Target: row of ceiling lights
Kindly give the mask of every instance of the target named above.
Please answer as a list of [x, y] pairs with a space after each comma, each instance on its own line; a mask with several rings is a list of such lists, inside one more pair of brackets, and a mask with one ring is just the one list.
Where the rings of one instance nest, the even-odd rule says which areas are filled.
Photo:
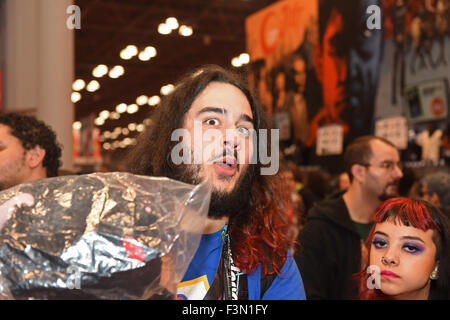
[[[136, 98], [136, 104], [126, 105], [124, 102], [116, 106], [115, 111], [104, 110], [100, 112], [98, 117], [94, 121], [97, 126], [102, 126], [107, 119], [118, 120], [121, 114], [126, 112], [130, 114], [136, 113], [140, 106], [147, 104], [151, 106], [155, 106], [159, 104], [161, 99], [156, 95], [149, 97], [142, 95]], [[122, 60], [129, 60], [137, 55], [139, 60], [144, 61], [148, 61], [157, 55], [157, 50], [152, 46], [148, 46], [139, 52], [138, 48], [134, 45], [128, 45], [126, 48], [122, 49], [119, 55]], [[192, 27], [184, 25], [179, 26], [178, 20], [174, 17], [170, 17], [158, 26], [158, 33], [165, 35], [169, 34], [174, 30], [179, 29], [179, 34], [186, 37], [190, 36], [194, 33]], [[100, 83], [96, 80], [91, 80], [86, 87], [85, 81], [81, 79], [77, 79], [73, 84], [72, 102], [77, 103], [81, 98], [80, 91], [86, 88], [87, 91], [94, 92], [100, 88]], [[93, 69], [92, 74], [95, 77], [100, 78], [108, 74], [110, 78], [115, 79], [121, 76], [125, 73], [125, 69], [118, 64], [110, 69], [104, 64], [100, 64]], [[136, 142], [135, 139], [127, 138], [122, 141], [115, 141], [112, 143], [106, 142], [102, 145], [105, 150], [113, 150], [119, 147], [124, 148]], [[251, 57], [246, 53], [242, 53], [238, 57], [234, 57], [230, 63], [237, 68], [249, 63]], [[145, 124], [139, 124], [129, 123], [129, 129], [115, 128], [116, 136], [119, 129], [123, 133], [132, 128], [139, 132], [143, 131]], [[161, 95], [167, 95], [175, 89], [171, 83], [161, 87], [160, 91]], [[73, 124], [74, 129], [81, 129], [81, 122], [77, 121]], [[106, 135], [102, 135], [102, 140], [107, 139], [108, 134], [113, 137], [112, 133], [105, 131]]]
[[158, 32], [163, 35], [167, 35], [171, 33], [173, 31], [177, 29], [180, 36], [188, 37], [193, 34], [193, 29], [191, 26], [183, 25], [180, 26], [177, 19], [173, 17], [170, 17], [166, 19], [164, 23], [160, 23], [158, 27]]

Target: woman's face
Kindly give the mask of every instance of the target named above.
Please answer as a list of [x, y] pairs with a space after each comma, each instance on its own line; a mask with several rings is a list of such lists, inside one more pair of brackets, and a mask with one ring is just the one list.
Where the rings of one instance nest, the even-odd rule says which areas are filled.
[[432, 239], [434, 230], [423, 231], [417, 228], [403, 225], [398, 221], [387, 220], [386, 222], [376, 224], [370, 252], [370, 265], [379, 266], [381, 280], [380, 284], [382, 292], [394, 299], [428, 299], [430, 284], [430, 276], [437, 266], [435, 259], [436, 253], [436, 246]]

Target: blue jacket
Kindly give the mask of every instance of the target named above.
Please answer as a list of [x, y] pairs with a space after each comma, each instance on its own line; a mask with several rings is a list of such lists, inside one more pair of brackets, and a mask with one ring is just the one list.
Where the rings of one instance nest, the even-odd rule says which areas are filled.
[[[215, 233], [202, 235], [199, 247], [190, 264], [187, 271], [178, 286], [177, 295], [177, 299], [199, 300], [203, 299], [213, 282], [219, 265], [222, 247], [222, 232], [224, 228]], [[288, 250], [288, 255], [279, 275], [275, 277], [271, 285], [267, 290], [262, 298], [264, 300], [305, 300], [306, 298], [302, 280], [297, 265], [290, 252]], [[261, 265], [258, 263], [258, 267], [251, 273], [247, 275], [247, 282], [248, 286], [249, 300], [260, 300], [261, 272]]]

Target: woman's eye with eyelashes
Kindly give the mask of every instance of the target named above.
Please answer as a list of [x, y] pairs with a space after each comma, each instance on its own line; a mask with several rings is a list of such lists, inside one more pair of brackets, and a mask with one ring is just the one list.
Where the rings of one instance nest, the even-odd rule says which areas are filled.
[[372, 243], [377, 249], [386, 247], [387, 246], [387, 242], [384, 240], [383, 239], [375, 238]]

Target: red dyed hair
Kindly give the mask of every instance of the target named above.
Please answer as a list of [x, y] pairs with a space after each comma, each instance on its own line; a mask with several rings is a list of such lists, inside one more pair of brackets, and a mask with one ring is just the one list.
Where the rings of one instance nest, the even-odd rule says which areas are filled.
[[241, 216], [246, 220], [239, 219], [239, 216], [230, 223], [230, 230], [233, 258], [235, 265], [242, 271], [246, 273], [254, 271], [257, 267], [258, 263], [261, 263], [261, 269], [264, 275], [275, 273], [278, 275], [287, 257], [287, 250], [293, 247], [296, 240], [289, 236], [289, 227], [293, 224], [292, 215], [287, 214], [288, 208], [292, 206], [289, 194], [282, 189], [281, 182], [277, 176], [263, 176], [259, 175], [256, 183], [253, 183], [252, 190], [252, 204], [247, 213]]
[[[370, 255], [375, 228], [377, 223], [381, 223], [389, 220], [395, 223], [399, 223], [404, 225], [409, 226], [426, 231], [430, 229], [435, 230], [439, 230], [439, 227], [433, 218], [430, 211], [431, 204], [421, 200], [417, 200], [409, 198], [392, 198], [385, 201], [378, 208], [374, 216], [374, 224], [366, 240], [365, 245], [368, 250], [367, 261], [365, 261], [364, 265], [369, 266]], [[359, 284], [359, 292], [358, 299], [365, 300], [383, 300], [390, 298], [384, 294], [378, 289], [368, 289], [367, 282], [370, 274], [366, 273], [366, 269], [355, 275], [355, 277]], [[440, 240], [433, 236], [433, 240], [435, 243], [438, 250]]]

